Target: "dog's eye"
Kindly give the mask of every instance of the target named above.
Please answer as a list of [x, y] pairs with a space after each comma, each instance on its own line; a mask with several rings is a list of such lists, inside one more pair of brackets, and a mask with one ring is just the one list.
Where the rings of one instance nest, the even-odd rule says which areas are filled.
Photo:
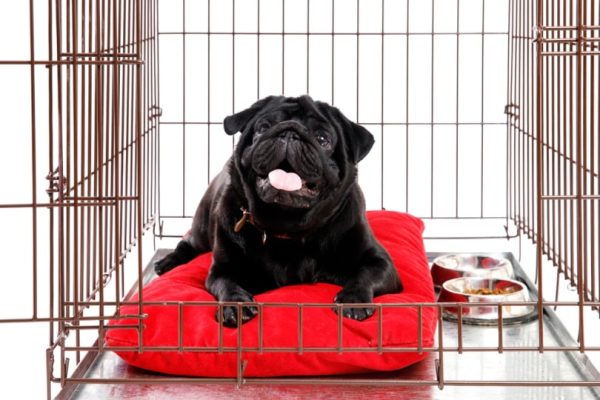
[[269, 129], [271, 127], [269, 123], [267, 122], [261, 122], [256, 130], [257, 133], [263, 133]]
[[328, 147], [330, 143], [329, 139], [325, 134], [320, 132], [317, 136], [317, 142], [323, 147]]

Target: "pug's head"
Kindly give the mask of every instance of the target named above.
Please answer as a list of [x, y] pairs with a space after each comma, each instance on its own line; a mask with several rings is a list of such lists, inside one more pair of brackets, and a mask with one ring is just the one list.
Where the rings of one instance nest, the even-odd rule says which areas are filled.
[[373, 136], [363, 127], [350, 121], [336, 108], [322, 102], [314, 101], [308, 96], [296, 97], [271, 96], [258, 101], [247, 109], [224, 119], [224, 130], [231, 135], [241, 131], [241, 136], [233, 156], [236, 169], [241, 180], [248, 206], [263, 229], [286, 232], [299, 232], [318, 224], [340, 204], [356, 181], [356, 166], [369, 152], [374, 142]]

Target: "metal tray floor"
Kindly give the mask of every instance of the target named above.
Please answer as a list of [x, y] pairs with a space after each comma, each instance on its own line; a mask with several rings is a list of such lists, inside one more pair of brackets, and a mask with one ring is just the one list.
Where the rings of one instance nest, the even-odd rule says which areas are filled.
[[[461, 399], [482, 398], [486, 400], [579, 399], [600, 399], [597, 387], [550, 386], [538, 387], [525, 385], [517, 386], [445, 386], [442, 390], [435, 386], [400, 386], [392, 384], [394, 379], [427, 380], [436, 380], [435, 363], [438, 353], [431, 353], [424, 361], [399, 371], [357, 376], [344, 376], [339, 379], [376, 378], [389, 381], [389, 385], [381, 386], [353, 385], [343, 382], [333, 385], [282, 385], [249, 383], [239, 388], [234, 384], [188, 384], [184, 383], [140, 384], [80, 384], [68, 383], [58, 395], [57, 399], [141, 399], [149, 400], [170, 398], [179, 399], [330, 399], [337, 398], [350, 399], [379, 398], [412, 399]], [[502, 381], [542, 380], [551, 383], [556, 380], [595, 381], [600, 387], [600, 376], [584, 353], [549, 351], [542, 353], [526, 351], [500, 353], [495, 352], [445, 352], [443, 360], [445, 380], [487, 381]], [[159, 378], [163, 375], [129, 366], [111, 351], [100, 353], [88, 353], [73, 377], [84, 378], [118, 378], [122, 379]], [[537, 346], [538, 322], [534, 320], [523, 324], [504, 327], [504, 346]], [[487, 346], [496, 347], [498, 343], [498, 328], [494, 327], [463, 325], [463, 346]], [[547, 308], [544, 316], [545, 344], [549, 346], [576, 344], [554, 313]], [[457, 324], [449, 321], [443, 321], [443, 340], [445, 346], [457, 346]], [[513, 264], [517, 278], [526, 283], [533, 297], [538, 296], [534, 286], [511, 253], [504, 253]], [[151, 268], [147, 266], [144, 281], [149, 281], [155, 276]], [[158, 250], [154, 257], [159, 257], [167, 250]], [[428, 253], [430, 261], [440, 254]]]

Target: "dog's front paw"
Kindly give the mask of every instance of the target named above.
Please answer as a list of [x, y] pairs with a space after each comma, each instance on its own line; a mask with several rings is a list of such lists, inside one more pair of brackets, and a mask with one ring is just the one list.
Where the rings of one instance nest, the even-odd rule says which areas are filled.
[[[241, 323], [243, 324], [249, 321], [258, 315], [258, 308], [255, 306], [233, 306], [230, 305], [222, 307], [222, 315], [220, 309], [217, 310], [216, 318], [218, 322], [222, 320], [224, 326], [235, 328], [238, 324], [238, 312], [241, 308]], [[244, 293], [235, 295], [230, 299], [226, 300], [228, 302], [255, 302], [254, 298], [249, 293]]]
[[165, 273], [182, 264], [178, 257], [176, 256], [175, 251], [167, 255], [163, 258], [158, 261], [154, 263], [154, 269], [157, 275], [161, 275]]
[[[344, 289], [338, 293], [334, 299], [334, 302], [340, 304], [344, 304], [342, 311], [343, 316], [352, 319], [361, 321], [373, 315], [375, 310], [375, 307], [363, 306], [351, 307], [346, 304], [368, 303], [372, 303], [373, 297], [367, 290], [353, 289]], [[339, 308], [334, 309], [337, 313]]]

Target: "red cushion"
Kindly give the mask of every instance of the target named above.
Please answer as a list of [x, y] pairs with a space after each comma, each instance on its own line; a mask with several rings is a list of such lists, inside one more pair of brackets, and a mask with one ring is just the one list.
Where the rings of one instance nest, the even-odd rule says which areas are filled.
[[[338, 317], [330, 307], [305, 307], [303, 313], [303, 354], [293, 350], [285, 352], [268, 352], [268, 348], [283, 347], [295, 349], [298, 345], [298, 312], [296, 308], [265, 306], [263, 312], [263, 353], [257, 352], [258, 343], [259, 319], [255, 318], [242, 326], [242, 346], [256, 349], [243, 352], [242, 358], [248, 362], [244, 373], [246, 377], [324, 375], [396, 370], [412, 364], [426, 357], [426, 353], [410, 352], [351, 352], [338, 353]], [[404, 292], [376, 297], [374, 303], [434, 302], [434, 292], [422, 238], [423, 224], [421, 220], [406, 214], [386, 211], [367, 212], [368, 220], [378, 240], [390, 253], [404, 284]], [[237, 356], [233, 348], [237, 345], [237, 329], [223, 328], [223, 345], [233, 347], [219, 355], [217, 351], [164, 351], [146, 350], [141, 353], [130, 350], [114, 350], [128, 363], [146, 369], [170, 374], [215, 377], [235, 377]], [[204, 282], [211, 262], [211, 254], [204, 254], [156, 279], [144, 287], [144, 301], [214, 301], [214, 297], [205, 290]], [[218, 346], [219, 329], [215, 317], [216, 305], [184, 305], [183, 310], [183, 346], [199, 349]], [[416, 307], [384, 307], [382, 315], [383, 324], [382, 347], [418, 347], [418, 315]], [[178, 305], [145, 306], [143, 312], [149, 315], [144, 321], [143, 346], [178, 346]], [[332, 284], [318, 283], [283, 287], [256, 296], [256, 302], [313, 303], [330, 303], [341, 287]], [[344, 347], [378, 348], [378, 317], [377, 312], [370, 318], [361, 322], [343, 318], [342, 343]], [[137, 346], [138, 335], [135, 329], [110, 328], [106, 336], [108, 346]], [[432, 346], [437, 317], [436, 309], [424, 307], [422, 311], [422, 346]], [[122, 306], [120, 314], [136, 314], [138, 306]], [[110, 325], [136, 325], [136, 320], [112, 320]], [[310, 352], [309, 347], [331, 348], [326, 352]]]

